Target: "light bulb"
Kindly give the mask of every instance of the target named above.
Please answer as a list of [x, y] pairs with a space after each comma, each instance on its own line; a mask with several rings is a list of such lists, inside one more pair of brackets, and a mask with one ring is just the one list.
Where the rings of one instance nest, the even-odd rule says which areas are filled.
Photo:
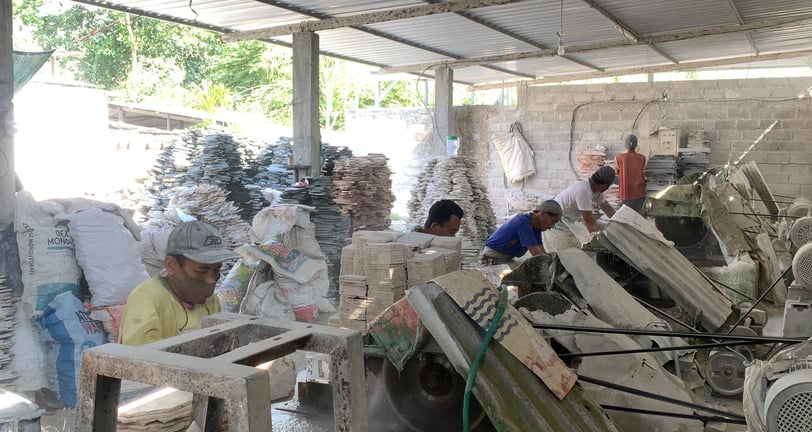
[[558, 32], [558, 44], [557, 53], [560, 57], [561, 56], [565, 54], [564, 44], [563, 46], [562, 32]]

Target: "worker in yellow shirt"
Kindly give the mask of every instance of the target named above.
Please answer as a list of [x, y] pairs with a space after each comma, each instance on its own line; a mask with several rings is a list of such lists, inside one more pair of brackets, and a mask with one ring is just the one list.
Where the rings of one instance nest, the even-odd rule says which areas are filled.
[[201, 328], [203, 320], [206, 316], [220, 311], [219, 299], [213, 295], [215, 284], [219, 280], [221, 266], [224, 261], [238, 258], [237, 254], [225, 248], [223, 238], [216, 228], [200, 221], [182, 222], [175, 227], [168, 237], [164, 262], [165, 267], [159, 276], [150, 279], [133, 289], [128, 298], [120, 326], [119, 343], [138, 346], [177, 335], [187, 330]]

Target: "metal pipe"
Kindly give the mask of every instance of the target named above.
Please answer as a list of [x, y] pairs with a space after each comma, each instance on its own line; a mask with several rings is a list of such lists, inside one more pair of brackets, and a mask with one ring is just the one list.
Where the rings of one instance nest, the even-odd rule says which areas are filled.
[[634, 297], [636, 300], [644, 306], [652, 309], [668, 318], [672, 320], [695, 333], [701, 333], [699, 330], [671, 315], [657, 307], [646, 302], [640, 298]]
[[712, 333], [695, 333], [667, 331], [628, 329], [594, 327], [550, 324], [532, 324], [534, 328], [557, 330], [564, 330], [614, 334], [660, 336], [673, 337], [700, 338], [726, 340], [749, 341], [763, 343], [799, 343], [807, 340], [807, 338], [788, 338], [757, 336], [746, 336]]
[[[728, 214], [744, 215], [751, 216], [775, 217], [779, 217], [779, 216], [780, 215], [768, 214], [764, 214], [749, 212], [730, 212], [729, 210]], [[784, 216], [780, 216], [780, 217], [791, 218], [795, 218], [795, 219], [804, 217], [806, 216], [796, 216], [782, 215]]]
[[608, 410], [628, 412], [642, 414], [647, 414], [675, 418], [694, 419], [699, 420], [706, 424], [710, 422], [715, 422], [746, 425], [746, 421], [738, 419], [714, 416], [707, 416], [692, 414], [685, 414], [666, 412], [655, 411], [636, 408], [622, 407], [610, 405], [600, 405], [603, 409]]
[[664, 396], [624, 386], [582, 375], [578, 375], [578, 379], [582, 381], [616, 390], [633, 394], [639, 396], [647, 397], [656, 400], [690, 408], [711, 413], [733, 419], [744, 421], [744, 417], [739, 415], [708, 407], [706, 407], [696, 404], [679, 400]]
[[713, 282], [722, 286], [725, 288], [730, 290], [748, 299], [748, 300], [755, 301], [756, 299], [724, 283], [712, 278], [709, 276], [705, 275], [705, 277]]
[[749, 345], [761, 344], [760, 342], [750, 341], [735, 341], [733, 342], [726, 342], [702, 344], [697, 344], [680, 346], [664, 347], [619, 350], [575, 353], [564, 353], [557, 355], [561, 358], [582, 357], [603, 356], [625, 354], [645, 353], [696, 349], [728, 347], [732, 346]]
[[787, 204], [792, 204], [795, 202], [789, 201], [770, 200], [760, 199], [750, 198], [749, 200], [753, 201], [768, 202], [778, 203]]

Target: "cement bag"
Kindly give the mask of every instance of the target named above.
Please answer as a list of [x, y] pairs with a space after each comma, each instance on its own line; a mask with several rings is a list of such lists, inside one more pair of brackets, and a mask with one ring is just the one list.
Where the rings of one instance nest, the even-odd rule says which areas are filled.
[[49, 387], [48, 377], [46, 371], [46, 355], [43, 345], [40, 340], [40, 332], [39, 323], [31, 319], [31, 308], [22, 303], [18, 303], [14, 315], [13, 333], [11, 339], [11, 351], [13, 355], [8, 368], [18, 376], [13, 383], [15, 390], [19, 392], [31, 392], [39, 390], [44, 387]]
[[316, 293], [314, 287], [308, 283], [299, 283], [292, 279], [276, 272], [274, 278], [279, 289], [281, 298], [289, 303], [297, 321], [313, 322], [318, 320], [319, 316], [319, 310]]
[[232, 267], [226, 276], [217, 287], [215, 291], [219, 299], [222, 311], [235, 313], [239, 312], [240, 306], [245, 296], [254, 271], [258, 268], [257, 262], [253, 265], [247, 264], [242, 260], [238, 260], [236, 264]]
[[272, 280], [262, 282], [252, 283], [245, 294], [245, 298], [240, 306], [240, 313], [269, 318], [293, 321], [297, 318], [293, 313], [293, 309], [285, 298], [283, 298], [276, 282]]
[[68, 408], [75, 408], [76, 404], [81, 354], [83, 350], [106, 343], [105, 333], [101, 323], [92, 319], [81, 301], [70, 292], [65, 292], [55, 297], [42, 313], [41, 322], [42, 326], [46, 331], [41, 335], [44, 342], [53, 344], [57, 374], [57, 378], [60, 401]]
[[140, 235], [141, 239], [136, 245], [136, 249], [147, 272], [150, 277], [158, 276], [159, 272], [164, 269], [164, 260], [166, 253], [166, 245], [169, 235], [174, 228], [174, 225], [159, 227], [151, 227], [141, 230]]
[[133, 288], [150, 278], [136, 249], [136, 241], [131, 232], [125, 228], [124, 221], [120, 215], [107, 212], [95, 207], [91, 207], [72, 213], [63, 213], [55, 217], [68, 220], [68, 227], [76, 245], [76, 258], [83, 270], [92, 295], [91, 303], [94, 308], [125, 303], [129, 294]]
[[118, 304], [120, 305], [102, 306], [104, 307], [95, 308], [90, 311], [90, 317], [102, 324], [107, 337], [107, 342], [112, 343], [117, 343], [121, 321], [126, 305], [127, 304]]
[[16, 194], [15, 228], [22, 274], [23, 290], [22, 301], [32, 307], [32, 318], [37, 318], [57, 294], [68, 291], [78, 296], [81, 270], [77, 263], [75, 252], [74, 240], [69, 234], [66, 225], [58, 223], [51, 213], [40, 203], [36, 202], [31, 194], [23, 191]]
[[534, 154], [526, 140], [523, 136], [521, 126], [518, 122], [514, 122], [510, 127], [510, 131], [505, 137], [498, 137], [494, 139], [494, 144], [496, 149], [499, 153], [503, 169], [509, 183], [516, 183], [534, 175], [536, 171], [534, 159]]

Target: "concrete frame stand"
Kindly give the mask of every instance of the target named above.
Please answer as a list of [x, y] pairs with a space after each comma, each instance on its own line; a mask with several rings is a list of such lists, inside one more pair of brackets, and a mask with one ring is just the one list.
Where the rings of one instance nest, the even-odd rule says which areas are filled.
[[361, 334], [357, 331], [296, 322], [281, 321], [227, 313], [219, 313], [206, 318], [205, 328], [139, 347], [109, 344], [85, 350], [82, 355], [76, 426], [79, 431], [115, 432], [117, 425], [117, 412], [122, 379], [148, 384], [172, 387], [193, 394], [193, 418], [205, 432], [220, 432], [224, 409], [228, 414], [230, 432], [267, 432], [272, 430], [271, 399], [267, 371], [252, 367], [300, 350], [330, 354], [331, 364], [335, 430], [343, 432], [366, 432], [368, 427], [365, 381]]

